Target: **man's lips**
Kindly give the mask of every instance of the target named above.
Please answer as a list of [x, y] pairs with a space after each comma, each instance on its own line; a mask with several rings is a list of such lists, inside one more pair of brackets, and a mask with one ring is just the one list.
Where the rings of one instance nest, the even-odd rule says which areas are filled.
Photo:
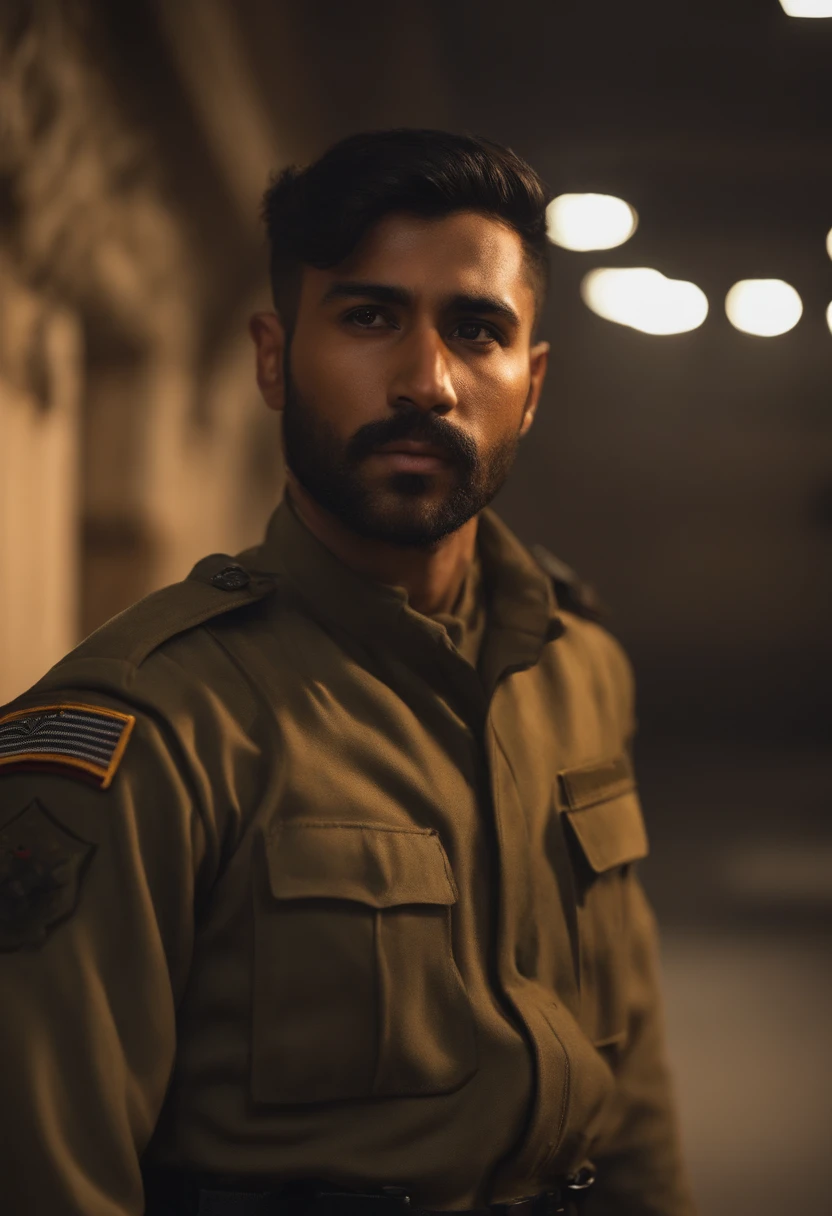
[[438, 469], [449, 463], [450, 457], [445, 450], [431, 444], [413, 440], [396, 440], [375, 448], [372, 455], [382, 457], [387, 464], [403, 471], [426, 472]]
[[390, 453], [403, 453], [436, 457], [440, 459], [449, 459], [446, 450], [435, 445], [422, 441], [402, 439], [393, 441], [375, 448], [374, 452], [383, 454]]

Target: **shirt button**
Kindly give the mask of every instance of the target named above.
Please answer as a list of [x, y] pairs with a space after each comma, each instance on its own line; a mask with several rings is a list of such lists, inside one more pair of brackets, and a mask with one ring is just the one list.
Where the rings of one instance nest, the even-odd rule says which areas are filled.
[[211, 577], [211, 584], [224, 591], [233, 591], [242, 589], [250, 583], [250, 575], [244, 568], [238, 565], [228, 565]]

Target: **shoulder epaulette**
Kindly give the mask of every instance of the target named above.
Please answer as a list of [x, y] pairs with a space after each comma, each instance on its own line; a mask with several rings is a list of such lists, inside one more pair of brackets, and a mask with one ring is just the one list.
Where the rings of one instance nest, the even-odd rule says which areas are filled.
[[609, 613], [592, 586], [580, 579], [573, 569], [558, 558], [542, 545], [535, 544], [530, 547], [533, 556], [543, 570], [552, 580], [558, 605], [573, 614], [599, 623], [604, 623]]
[[199, 561], [185, 580], [168, 586], [150, 594], [108, 621], [82, 642], [63, 662], [89, 657], [119, 659], [138, 667], [156, 648], [172, 637], [218, 616], [261, 600], [276, 589], [277, 576], [250, 569], [237, 558], [222, 554], [214, 554]]

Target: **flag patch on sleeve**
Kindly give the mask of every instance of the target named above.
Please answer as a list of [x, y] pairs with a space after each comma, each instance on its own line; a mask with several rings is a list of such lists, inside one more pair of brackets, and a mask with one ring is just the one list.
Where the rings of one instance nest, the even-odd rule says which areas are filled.
[[4, 766], [22, 768], [57, 769], [84, 774], [92, 778], [102, 790], [110, 785], [126, 748], [135, 720], [134, 716], [103, 707], [81, 704], [64, 703], [16, 711], [0, 718], [0, 772]]

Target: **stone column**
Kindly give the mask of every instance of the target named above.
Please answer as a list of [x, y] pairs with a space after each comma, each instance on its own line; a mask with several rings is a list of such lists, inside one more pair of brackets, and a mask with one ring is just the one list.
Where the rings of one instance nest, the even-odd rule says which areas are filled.
[[77, 317], [67, 309], [58, 309], [17, 282], [6, 267], [0, 266], [0, 543], [0, 705], [22, 692], [78, 641], [79, 412], [81, 389], [81, 334]]

